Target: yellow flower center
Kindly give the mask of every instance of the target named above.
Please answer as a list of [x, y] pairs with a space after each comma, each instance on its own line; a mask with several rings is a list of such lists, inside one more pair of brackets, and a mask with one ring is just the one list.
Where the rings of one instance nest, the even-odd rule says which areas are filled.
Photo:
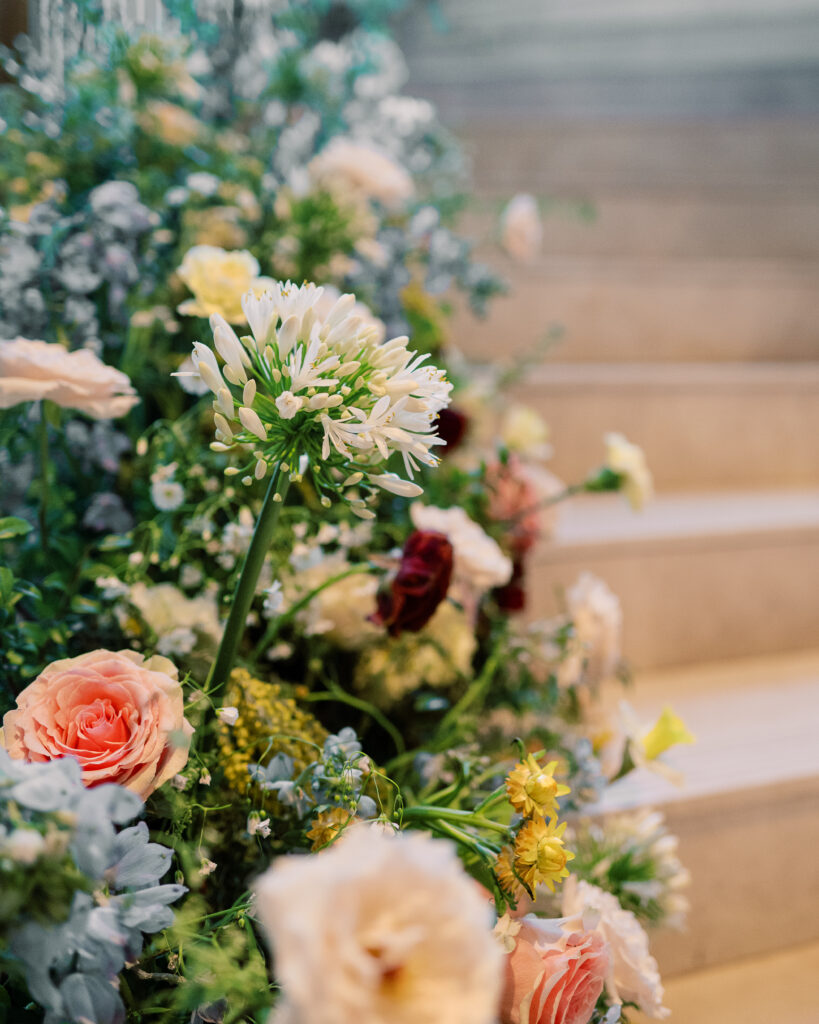
[[526, 794], [535, 802], [541, 805], [545, 805], [549, 804], [557, 798], [557, 783], [553, 776], [541, 773], [529, 777], [524, 786]]
[[555, 837], [544, 837], [537, 843], [537, 869], [540, 874], [547, 875], [559, 874], [565, 868], [567, 861], [567, 855], [560, 839]]

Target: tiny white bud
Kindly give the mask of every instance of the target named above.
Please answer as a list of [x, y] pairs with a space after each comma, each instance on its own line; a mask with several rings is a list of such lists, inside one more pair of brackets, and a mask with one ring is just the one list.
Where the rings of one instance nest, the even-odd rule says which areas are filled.
[[241, 471], [236, 467], [230, 466], [225, 468], [224, 475], [231, 476], [238, 475]]
[[244, 385], [242, 402], [247, 406], [252, 406], [256, 394], [257, 388], [255, 380], [251, 379]]
[[256, 464], [254, 472], [254, 475], [257, 480], [261, 480], [265, 476], [267, 469], [267, 465], [265, 461], [259, 460]]
[[234, 706], [225, 706], [218, 709], [217, 716], [222, 723], [231, 727], [235, 725], [239, 717], [239, 710]]
[[361, 472], [354, 472], [343, 481], [342, 486], [344, 488], [353, 486], [359, 483], [363, 478], [364, 474]]
[[234, 401], [229, 390], [223, 387], [219, 391], [214, 405], [228, 418], [232, 418], [234, 414]]
[[253, 434], [261, 440], [267, 440], [267, 432], [258, 414], [252, 409], [243, 406], [239, 408], [239, 418], [242, 424], [249, 432]]
[[137, 443], [136, 448], [136, 454], [141, 457], [147, 454], [149, 445], [145, 438], [140, 438]]
[[248, 486], [253, 482], [253, 478], [251, 476], [247, 475], [242, 478], [242, 484], [246, 486]]

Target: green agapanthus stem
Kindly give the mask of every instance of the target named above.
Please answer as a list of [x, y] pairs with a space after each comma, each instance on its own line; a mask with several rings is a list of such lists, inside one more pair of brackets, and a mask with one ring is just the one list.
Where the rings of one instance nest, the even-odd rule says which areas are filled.
[[509, 827], [475, 812], [466, 810], [433, 806], [418, 805], [404, 810], [402, 814], [402, 819], [405, 823], [423, 821], [427, 822], [444, 821], [460, 826], [470, 826], [492, 832], [497, 832], [508, 838], [509, 832]]
[[272, 475], [256, 525], [235, 592], [216, 658], [211, 668], [205, 690], [210, 694], [219, 690], [229, 678], [244, 631], [264, 561], [269, 551], [281, 508], [289, 486], [289, 474], [278, 465]]

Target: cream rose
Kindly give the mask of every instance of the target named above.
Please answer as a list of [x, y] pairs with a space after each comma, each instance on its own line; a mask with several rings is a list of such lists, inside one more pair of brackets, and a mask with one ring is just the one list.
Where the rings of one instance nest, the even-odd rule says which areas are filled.
[[500, 990], [501, 950], [491, 933], [487, 901], [464, 872], [451, 844], [419, 834], [385, 834], [362, 825], [346, 829], [344, 839], [318, 855], [281, 857], [256, 884], [256, 910], [270, 940], [285, 1002], [274, 1014], [276, 1023], [306, 1024], [488, 1024], [495, 1021]]
[[371, 143], [360, 142], [348, 137], [338, 136], [313, 158], [307, 169], [313, 183], [328, 190], [360, 199], [375, 199], [387, 206], [393, 206], [412, 198], [415, 189], [410, 174], [388, 154]]
[[508, 254], [516, 261], [522, 263], [530, 263], [534, 261], [541, 249], [543, 233], [537, 202], [533, 196], [528, 194], [517, 194], [509, 203], [503, 213], [501, 220], [501, 244]]
[[416, 529], [440, 532], [449, 538], [454, 550], [454, 575], [456, 583], [481, 591], [505, 585], [512, 576], [512, 562], [503, 552], [495, 540], [487, 535], [484, 530], [458, 506], [445, 509], [416, 502], [410, 508], [411, 519]]
[[650, 955], [647, 935], [634, 914], [622, 908], [616, 896], [572, 875], [565, 883], [562, 893], [562, 911], [565, 916], [597, 933], [608, 945], [610, 961], [607, 977], [607, 987], [614, 1000], [635, 1003], [647, 1017], [663, 1020], [671, 1012], [662, 1005], [664, 992], [656, 960]]
[[244, 250], [228, 251], [212, 245], [197, 245], [188, 250], [177, 272], [179, 276], [193, 293], [193, 298], [184, 301], [177, 308], [181, 314], [206, 318], [218, 313], [231, 323], [246, 323], [241, 303], [242, 297], [249, 289], [260, 293], [272, 280], [259, 276], [260, 268], [258, 261], [250, 252]]
[[116, 418], [127, 414], [139, 400], [127, 375], [105, 364], [91, 351], [83, 349], [70, 352], [60, 344], [19, 338], [13, 340], [0, 340], [0, 408], [9, 408], [23, 402], [47, 399], [62, 407], [74, 409], [96, 419]]
[[622, 490], [632, 507], [638, 511], [653, 495], [653, 480], [642, 449], [637, 445], [630, 442], [621, 434], [612, 432], [605, 435], [606, 457], [605, 465], [609, 470], [622, 478]]
[[176, 667], [167, 659], [157, 656], [146, 660], [137, 652], [100, 650], [52, 663], [17, 698], [17, 709], [5, 713], [1, 741], [12, 757], [32, 762], [45, 762], [65, 756], [74, 756], [82, 766], [84, 784], [117, 783], [135, 792], [143, 799], [179, 772], [186, 765], [193, 730], [183, 715], [183, 697]]

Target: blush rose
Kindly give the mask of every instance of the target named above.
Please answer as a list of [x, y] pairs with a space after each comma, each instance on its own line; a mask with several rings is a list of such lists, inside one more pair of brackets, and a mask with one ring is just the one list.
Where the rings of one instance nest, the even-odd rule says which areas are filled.
[[34, 762], [42, 762], [73, 755], [82, 767], [84, 783], [89, 787], [103, 783], [117, 783], [137, 793], [143, 799], [179, 772], [186, 765], [193, 730], [183, 715], [183, 696], [176, 667], [167, 659], [157, 656], [146, 660], [137, 652], [97, 650], [77, 657], [53, 662], [17, 697], [17, 708], [5, 713], [1, 741], [13, 758]]
[[377, 625], [384, 626], [391, 636], [399, 636], [403, 631], [417, 632], [429, 621], [448, 591], [453, 571], [453, 547], [446, 535], [433, 531], [416, 530], [410, 535], [403, 550], [400, 566], [389, 587], [377, 594], [377, 610], [369, 619]]
[[609, 955], [605, 941], [595, 932], [569, 931], [561, 921], [546, 921], [527, 916], [522, 922], [514, 949], [507, 956], [504, 986], [500, 1012], [501, 1024], [588, 1024], [603, 988], [609, 967]]

